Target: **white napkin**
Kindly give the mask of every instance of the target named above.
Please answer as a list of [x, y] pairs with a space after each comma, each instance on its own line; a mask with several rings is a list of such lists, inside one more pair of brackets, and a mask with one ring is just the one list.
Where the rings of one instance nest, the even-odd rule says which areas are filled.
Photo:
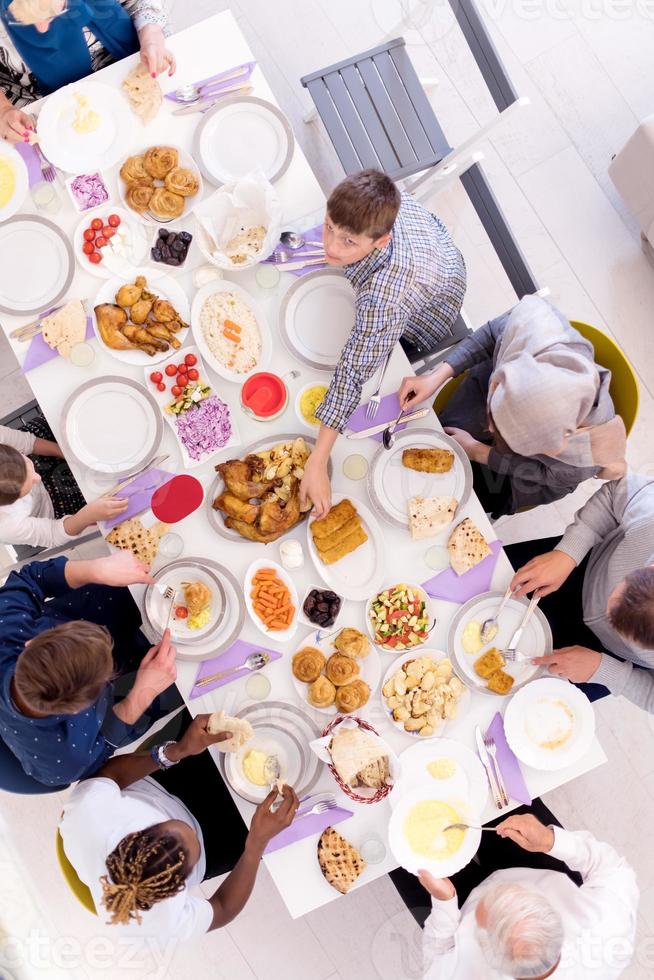
[[[207, 199], [195, 207], [194, 211], [199, 228], [199, 245], [208, 260], [221, 268], [237, 271], [251, 267], [271, 255], [279, 240], [282, 221], [282, 208], [273, 186], [261, 171], [254, 171], [237, 181], [223, 186]], [[260, 225], [266, 227], [266, 235], [261, 250], [246, 261], [235, 265], [223, 250], [228, 243], [244, 227], [255, 227]]]

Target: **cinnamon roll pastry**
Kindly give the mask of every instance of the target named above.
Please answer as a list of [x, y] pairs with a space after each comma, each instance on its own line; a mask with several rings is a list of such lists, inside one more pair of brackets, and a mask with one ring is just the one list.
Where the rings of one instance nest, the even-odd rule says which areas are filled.
[[359, 674], [359, 665], [353, 658], [337, 653], [331, 656], [327, 662], [325, 673], [328, 679], [337, 687], [348, 684]]
[[342, 629], [334, 641], [335, 648], [343, 655], [354, 658], [362, 658], [368, 655], [370, 648], [370, 642], [367, 636], [354, 628], [347, 627]]
[[125, 193], [125, 198], [126, 202], [131, 209], [139, 213], [143, 213], [148, 210], [151, 199], [154, 193], [154, 187], [149, 183], [139, 181], [135, 181], [128, 184]]
[[292, 672], [297, 679], [306, 683], [312, 683], [319, 677], [325, 664], [325, 658], [319, 650], [313, 647], [304, 647], [295, 653], [292, 660]]
[[175, 148], [166, 146], [156, 146], [148, 149], [143, 156], [145, 170], [155, 179], [163, 180], [169, 172], [178, 166], [178, 152]]
[[128, 184], [135, 181], [151, 184], [153, 183], [153, 178], [145, 168], [143, 156], [139, 155], [127, 157], [120, 170], [120, 176], [124, 182]]
[[160, 219], [168, 219], [180, 217], [184, 209], [185, 203], [185, 199], [179, 195], [172, 192], [163, 187], [156, 187], [150, 198], [148, 208], [151, 214]]
[[331, 706], [334, 702], [336, 694], [336, 688], [325, 676], [321, 675], [309, 686], [307, 698], [309, 702], [315, 707], [322, 708]]
[[335, 695], [335, 702], [338, 710], [347, 713], [360, 709], [366, 704], [370, 696], [370, 687], [362, 680], [358, 678], [351, 683], [337, 688]]
[[188, 168], [181, 167], [177, 166], [167, 173], [164, 179], [164, 186], [169, 190], [183, 197], [189, 197], [195, 195], [199, 189], [199, 181], [195, 173]]

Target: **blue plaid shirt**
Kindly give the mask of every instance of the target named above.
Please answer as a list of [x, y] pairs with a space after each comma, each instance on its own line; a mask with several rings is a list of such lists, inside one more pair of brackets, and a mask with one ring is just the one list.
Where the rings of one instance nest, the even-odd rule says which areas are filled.
[[369, 380], [400, 338], [404, 337], [416, 346], [429, 349], [451, 332], [461, 308], [466, 286], [466, 273], [463, 258], [443, 225], [431, 212], [404, 193], [389, 243], [384, 249], [376, 249], [360, 261], [344, 266], [343, 272], [355, 290], [356, 306], [355, 325], [344, 348], [327, 393], [315, 415], [326, 425], [342, 432], [359, 403], [363, 384]]

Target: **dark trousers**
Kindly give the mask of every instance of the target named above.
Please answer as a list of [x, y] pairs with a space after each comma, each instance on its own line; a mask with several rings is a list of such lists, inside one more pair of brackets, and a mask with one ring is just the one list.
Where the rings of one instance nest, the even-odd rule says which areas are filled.
[[[491, 833], [482, 833], [480, 846], [475, 859], [450, 879], [456, 888], [459, 909], [463, 906], [472, 891], [496, 871], [509, 868], [527, 868], [558, 871], [565, 874], [579, 887], [583, 882], [578, 872], [572, 871], [562, 862], [545, 853], [534, 853], [526, 851], [510, 840]], [[422, 928], [431, 911], [431, 898], [416, 876], [400, 868], [390, 872], [390, 877], [404, 902], [414, 918]], [[530, 807], [521, 806], [510, 815], [533, 813], [543, 824], [561, 827], [560, 823], [540, 799], [535, 799]], [[485, 826], [495, 826], [507, 818], [499, 816]]]
[[[552, 631], [554, 648], [576, 645], [584, 646], [596, 650], [603, 650], [595, 634], [586, 625], [583, 620], [582, 594], [583, 582], [588, 559], [586, 557], [574, 570], [559, 590], [541, 599], [538, 605], [548, 620]], [[505, 548], [507, 556], [516, 570], [538, 555], [551, 551], [558, 545], [560, 538], [554, 537], [510, 545]], [[589, 683], [583, 683], [576, 685], [586, 694], [590, 701], [595, 701], [610, 695], [608, 689], [601, 684]]]
[[[189, 757], [167, 771], [158, 770], [153, 776], [167, 791], [181, 800], [196, 818], [202, 830], [206, 860], [205, 880], [226, 873], [232, 869], [243, 852], [248, 830], [233, 800], [217, 767], [207, 750], [198, 755]], [[168, 740], [179, 740], [192, 720], [189, 712], [185, 707], [156, 735], [155, 744], [161, 744]]]

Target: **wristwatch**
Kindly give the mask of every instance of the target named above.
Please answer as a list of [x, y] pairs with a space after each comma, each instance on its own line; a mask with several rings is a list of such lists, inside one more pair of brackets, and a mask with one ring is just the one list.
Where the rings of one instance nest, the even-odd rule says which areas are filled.
[[151, 757], [160, 770], [166, 770], [177, 764], [180, 760], [172, 761], [166, 756], [165, 751], [167, 747], [177, 743], [173, 740], [170, 740], [158, 745], [153, 746], [150, 750]]

